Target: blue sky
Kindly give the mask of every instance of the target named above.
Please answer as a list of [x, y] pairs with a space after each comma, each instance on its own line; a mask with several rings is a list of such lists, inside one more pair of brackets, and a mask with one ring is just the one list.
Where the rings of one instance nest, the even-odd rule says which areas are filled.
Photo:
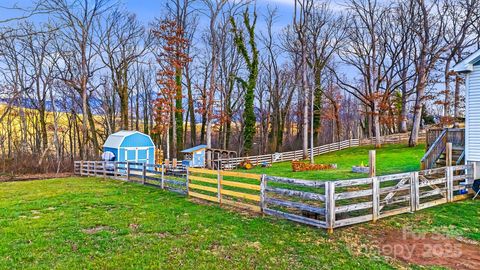
[[[142, 21], [148, 21], [152, 20], [156, 16], [161, 15], [161, 11], [165, 1], [159, 0], [123, 0], [122, 2], [124, 3], [128, 10], [137, 14]], [[269, 5], [278, 7], [279, 15], [281, 15], [282, 20], [286, 22], [290, 20], [292, 16], [293, 10], [293, 6], [294, 0], [257, 0], [257, 8], [261, 11], [265, 11], [268, 5]]]
[[[118, 0], [124, 5], [126, 9], [136, 14], [141, 21], [146, 24], [157, 16], [161, 16], [162, 12], [162, 8], [165, 4], [165, 0]], [[264, 15], [268, 6], [277, 7], [278, 15], [276, 23], [276, 27], [281, 28], [285, 26], [291, 22], [293, 13], [294, 0], [257, 0], [256, 4], [260, 15]], [[2, 7], [11, 7], [16, 4], [23, 7], [34, 5], [32, 0], [0, 0], [0, 20], [18, 15], [18, 12], [1, 8]], [[332, 9], [340, 10], [343, 7], [338, 3], [343, 0], [331, 0], [330, 3]], [[263, 20], [259, 20], [259, 28], [261, 28]]]
[[[162, 8], [165, 2], [164, 0], [118, 0], [124, 4], [127, 10], [137, 14], [138, 17], [142, 22], [147, 23], [162, 14]], [[284, 25], [291, 21], [293, 10], [293, 6], [294, 0], [257, 0], [257, 6], [259, 13], [263, 13], [267, 8], [267, 6], [275, 6], [278, 8], [279, 18], [278, 23]], [[33, 5], [33, 1], [27, 0], [1, 0], [0, 7], [11, 7], [15, 5], [26, 7]], [[0, 20], [18, 15], [18, 13], [11, 10], [0, 8]]]

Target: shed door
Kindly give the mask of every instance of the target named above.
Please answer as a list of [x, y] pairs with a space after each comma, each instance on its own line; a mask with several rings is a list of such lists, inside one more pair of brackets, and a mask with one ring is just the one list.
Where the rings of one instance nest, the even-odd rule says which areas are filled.
[[205, 152], [203, 151], [198, 151], [200, 152], [195, 152], [193, 155], [193, 160], [194, 166], [199, 167], [203, 167], [205, 164]]
[[132, 161], [132, 162], [136, 160], [136, 151], [134, 150], [126, 150], [126, 160], [128, 161]]
[[137, 162], [148, 163], [148, 149], [138, 149], [137, 152]]

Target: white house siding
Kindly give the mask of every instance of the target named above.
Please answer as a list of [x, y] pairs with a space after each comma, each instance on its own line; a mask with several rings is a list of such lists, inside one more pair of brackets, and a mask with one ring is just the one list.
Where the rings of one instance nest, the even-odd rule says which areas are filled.
[[475, 66], [473, 71], [467, 75], [467, 82], [466, 113], [466, 161], [480, 161], [480, 66]]

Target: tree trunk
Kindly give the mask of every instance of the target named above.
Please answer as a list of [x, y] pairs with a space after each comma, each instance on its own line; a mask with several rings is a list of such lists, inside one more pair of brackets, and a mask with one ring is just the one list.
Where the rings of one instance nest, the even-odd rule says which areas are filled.
[[[177, 136], [177, 126], [176, 115], [177, 115], [175, 111], [172, 111], [171, 114], [171, 127], [172, 135], [170, 139], [171, 147], [172, 158], [177, 158], [177, 141], [178, 143]], [[176, 108], [173, 106], [172, 104], [172, 108]]]
[[191, 81], [187, 72], [187, 82], [188, 80], [187, 87], [188, 107], [190, 122], [190, 137], [192, 146], [197, 144], [196, 143], [196, 124], [195, 117], [194, 102], [193, 98]]
[[407, 79], [408, 73], [407, 75], [407, 70], [403, 70], [401, 74], [401, 81], [402, 79], [401, 88], [401, 106], [399, 124], [399, 131], [400, 133], [404, 133], [408, 132], [407, 121], [407, 104], [408, 96], [407, 83]]
[[88, 158], [87, 154], [87, 150], [88, 132], [88, 99], [86, 85], [86, 79], [83, 79], [84, 83], [82, 83], [84, 86], [82, 92], [82, 140], [82, 144], [80, 144], [80, 147], [83, 148], [82, 152], [84, 156], [82, 156], [82, 159], [86, 159]]
[[315, 145], [319, 145], [320, 143], [321, 129], [321, 116], [322, 100], [321, 75], [320, 68], [317, 67], [315, 73], [315, 88], [313, 100], [314, 100], [314, 105], [312, 115], [313, 113], [313, 123], [314, 135]]
[[129, 107], [128, 92], [127, 88], [124, 86], [120, 86], [119, 89], [118, 96], [119, 94], [120, 104], [120, 108], [121, 126], [121, 130], [128, 130], [129, 115], [128, 108]]
[[418, 139], [420, 131], [422, 118], [423, 100], [425, 90], [426, 82], [426, 76], [424, 72], [420, 69], [420, 73], [418, 76], [419, 79], [417, 87], [415, 104], [414, 113], [413, 125], [409, 141], [409, 146], [411, 147], [415, 147], [418, 143]]
[[145, 134], [149, 134], [149, 119], [148, 114], [149, 116], [149, 110], [148, 105], [150, 102], [148, 98], [148, 94], [146, 93], [145, 92], [145, 97], [143, 101], [143, 120], [144, 124], [143, 131]]
[[[211, 148], [212, 146], [212, 122], [209, 118], [207, 121], [206, 134], [206, 142], [207, 148]], [[212, 153], [211, 151], [207, 151], [206, 155], [207, 159], [207, 166], [208, 168], [212, 168]]]
[[306, 50], [305, 45], [303, 45], [302, 56], [302, 88], [304, 96], [303, 113], [303, 133], [302, 131], [303, 137], [302, 135], [303, 143], [303, 159], [307, 159], [308, 155], [308, 146], [309, 116], [309, 105], [308, 101], [310, 97], [307, 84], [308, 84], [307, 79], [308, 81], [307, 74], [307, 69], [306, 64], [307, 66], [306, 55]]
[[140, 113], [139, 96], [138, 87], [136, 92], [135, 107], [135, 113], [136, 111], [135, 120], [135, 129], [136, 131], [140, 131], [139, 121], [140, 117]]
[[408, 131], [407, 126], [407, 101], [406, 92], [402, 91], [404, 90], [402, 89], [401, 108], [400, 115], [399, 128], [399, 132], [401, 133], [405, 133]]
[[90, 105], [87, 105], [87, 110], [88, 120], [90, 128], [92, 144], [93, 144], [93, 154], [95, 155], [95, 159], [97, 157], [100, 149], [97, 137], [97, 133], [96, 129], [93, 115], [91, 110]]
[[183, 148], [183, 108], [182, 101], [183, 97], [182, 92], [182, 69], [177, 67], [176, 71], [175, 78], [177, 90], [176, 92], [175, 105], [176, 137], [175, 138], [176, 142], [175, 157], [178, 157], [180, 154], [180, 152]]
[[310, 123], [310, 163], [313, 164], [314, 164], [314, 155], [313, 151], [314, 143], [314, 132], [315, 134], [314, 127], [314, 105], [315, 101], [314, 92], [316, 92], [312, 89], [310, 92], [310, 118], [311, 116]]
[[460, 116], [460, 107], [459, 109], [460, 103], [460, 95], [461, 77], [458, 75], [456, 75], [455, 80], [454, 100], [454, 114], [455, 118], [459, 118]]
[[372, 107], [373, 115], [373, 122], [375, 133], [375, 148], [380, 148], [381, 146], [381, 135], [380, 120], [378, 100], [375, 100], [373, 103], [373, 109]]
[[41, 131], [42, 145], [41, 149], [42, 151], [48, 148], [48, 138], [47, 129], [46, 116], [44, 104], [43, 106], [42, 104], [38, 111]]
[[[225, 145], [226, 145], [225, 149], [227, 149], [230, 143], [232, 130], [232, 125], [231, 127], [232, 122], [231, 119], [232, 115], [232, 111], [230, 107], [230, 105], [228, 105], [227, 110], [227, 116], [226, 123], [225, 128], [226, 126], [225, 133]], [[230, 100], [229, 101], [228, 99], [227, 104], [230, 104]]]
[[451, 116], [450, 115], [450, 104], [451, 106], [450, 97], [450, 92], [451, 94], [450, 87], [450, 63], [451, 59], [447, 59], [446, 61], [444, 73], [444, 81], [445, 79], [444, 86], [445, 86], [444, 93], [443, 115], [445, 117]]

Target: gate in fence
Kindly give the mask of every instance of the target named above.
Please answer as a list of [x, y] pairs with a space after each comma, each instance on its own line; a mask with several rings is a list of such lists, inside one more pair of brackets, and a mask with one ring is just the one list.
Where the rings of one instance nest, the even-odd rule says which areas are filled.
[[313, 181], [230, 171], [212, 170], [175, 167], [160, 165], [124, 162], [84, 161], [76, 161], [75, 174], [86, 176], [100, 176], [136, 182], [177, 192], [194, 198], [262, 213], [325, 229], [331, 231], [335, 228], [376, 220], [386, 217], [408, 212], [412, 212], [437, 205], [464, 199], [469, 196], [465, 192], [467, 181], [473, 179], [476, 169], [475, 164], [445, 167], [415, 172], [372, 177], [360, 179], [329, 181]]
[[[444, 203], [460, 200], [469, 197], [465, 193], [467, 180], [473, 179], [475, 168], [475, 164], [454, 166], [416, 172], [390, 175], [358, 179], [321, 182], [266, 176], [266, 194], [264, 210], [265, 213], [289, 219], [293, 221], [331, 230], [341, 227], [369, 221], [375, 221], [382, 218], [408, 212], [412, 212]], [[279, 184], [288, 185], [287, 189]]]

